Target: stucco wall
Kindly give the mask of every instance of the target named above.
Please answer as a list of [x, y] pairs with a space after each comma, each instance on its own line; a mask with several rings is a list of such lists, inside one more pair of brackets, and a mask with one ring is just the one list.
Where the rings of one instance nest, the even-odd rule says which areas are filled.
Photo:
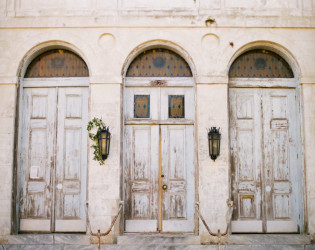
[[[304, 136], [305, 140], [304, 149], [306, 178], [305, 179], [307, 220], [310, 233], [315, 234], [315, 187], [312, 180], [315, 174], [315, 146], [313, 138], [315, 138], [315, 104], [314, 100], [315, 88], [315, 36], [314, 1], [306, 0], [282, 1], [260, 0], [227, 1], [185, 0], [181, 8], [176, 8], [173, 3], [162, 5], [156, 1], [134, 1], [132, 6], [130, 1], [117, 0], [105, 1], [94, 1], [96, 5], [91, 5], [91, 1], [81, 1], [73, 11], [73, 1], [49, 1], [43, 5], [41, 1], [1, 0], [0, 17], [0, 117], [0, 202], [0, 235], [4, 236], [9, 234], [11, 229], [11, 197], [12, 183], [16, 96], [16, 85], [20, 67], [24, 65], [22, 59], [32, 54], [36, 48], [54, 44], [67, 46], [81, 55], [88, 65], [90, 73], [90, 96], [89, 117], [102, 117], [106, 124], [110, 126], [112, 134], [111, 152], [105, 166], [99, 166], [93, 159], [92, 152], [89, 152], [88, 171], [88, 197], [91, 226], [94, 232], [98, 229], [105, 231], [116, 212], [121, 195], [121, 178], [122, 164], [121, 157], [122, 119], [121, 115], [123, 72], [130, 57], [147, 44], [161, 44], [177, 51], [188, 61], [193, 70], [196, 86], [197, 155], [199, 176], [198, 191], [201, 211], [213, 231], [225, 231], [226, 221], [226, 201], [230, 193], [229, 178], [228, 81], [228, 67], [239, 51], [254, 45], [267, 46], [281, 52], [292, 66], [298, 79], [302, 84], [302, 104]], [[212, 126], [222, 127], [222, 145], [220, 157], [213, 163], [208, 156], [206, 129]], [[202, 241], [207, 241], [208, 237], [202, 224], [199, 228]], [[206, 25], [205, 21], [209, 16], [216, 19], [215, 23]], [[106, 242], [113, 242], [111, 235]]]
[[16, 85], [6, 85], [4, 84], [0, 86], [0, 138], [1, 136], [0, 145], [0, 201], [1, 206], [0, 211], [0, 240], [1, 236], [10, 234], [11, 218], [11, 202], [12, 180], [13, 153], [14, 147], [15, 118]]
[[315, 97], [314, 99], [315, 91], [315, 84], [303, 84], [303, 100], [304, 122], [304, 148], [305, 152], [304, 154], [305, 158], [306, 174], [306, 181], [307, 185], [306, 186], [308, 201], [307, 200], [308, 212], [308, 221], [309, 231], [314, 239], [315, 233], [315, 185], [314, 181], [315, 173], [315, 159], [314, 155], [315, 149], [315, 140], [314, 142], [315, 134]]

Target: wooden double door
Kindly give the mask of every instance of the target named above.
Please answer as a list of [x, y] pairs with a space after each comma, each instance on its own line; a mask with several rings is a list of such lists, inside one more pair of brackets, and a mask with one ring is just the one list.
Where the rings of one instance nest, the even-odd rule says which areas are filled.
[[86, 214], [85, 210], [86, 190], [87, 144], [87, 135], [86, 128], [88, 116], [88, 87], [50, 87], [48, 88], [24, 88], [21, 103], [19, 138], [18, 170], [19, 227], [19, 231], [30, 232], [86, 232]]
[[125, 210], [125, 232], [194, 232], [194, 225], [195, 176], [194, 169], [194, 97], [192, 87], [184, 88], [143, 87], [133, 88], [125, 87], [125, 94], [124, 159], [124, 188]]
[[299, 123], [298, 100], [295, 89], [283, 88], [279, 89], [265, 88], [230, 88], [230, 136], [232, 179], [232, 198], [234, 202], [234, 211], [232, 221], [232, 232], [241, 232], [272, 233], [299, 232], [301, 228], [303, 215], [302, 184], [301, 176], [300, 129]]

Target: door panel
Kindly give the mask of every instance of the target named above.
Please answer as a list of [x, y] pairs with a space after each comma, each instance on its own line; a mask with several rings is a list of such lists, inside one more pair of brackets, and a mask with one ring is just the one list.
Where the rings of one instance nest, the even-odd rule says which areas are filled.
[[[230, 89], [230, 129], [231, 147], [232, 185], [233, 187], [232, 192], [234, 200], [235, 208], [233, 215], [232, 230], [242, 232], [262, 232], [261, 193], [261, 178], [260, 171], [262, 164], [262, 158], [260, 146], [262, 142], [261, 133], [260, 93], [260, 90], [253, 90], [250, 92], [243, 89]], [[244, 226], [244, 221], [252, 221], [253, 226], [249, 227]]]
[[86, 230], [85, 206], [86, 194], [87, 141], [87, 133], [86, 129], [88, 114], [88, 88], [23, 88], [24, 94], [22, 101], [22, 112], [21, 137], [19, 145], [19, 180], [22, 202], [20, 206], [20, 231], [45, 231], [49, 232], [60, 231], [82, 232]]
[[138, 126], [125, 126], [125, 147], [126, 151], [125, 158], [125, 171], [124, 175], [125, 179], [125, 197], [126, 205], [125, 210], [126, 226], [125, 230], [128, 232], [153, 232], [157, 230], [158, 206], [158, 168], [159, 146], [159, 126], [152, 126], [140, 125]]
[[161, 127], [162, 149], [162, 177], [162, 185], [167, 185], [167, 189], [162, 193], [162, 209], [163, 213], [162, 218], [162, 228], [163, 232], [192, 232], [194, 228], [194, 163], [193, 156], [194, 152], [193, 135], [193, 126], [177, 125], [166, 125]]
[[299, 173], [297, 138], [297, 131], [299, 131], [297, 124], [296, 100], [295, 90], [289, 89], [284, 90], [265, 90], [263, 96], [264, 129], [265, 177], [265, 181], [266, 185], [265, 190], [266, 217], [267, 223], [267, 232], [298, 232], [299, 201], [300, 181], [298, 177]]
[[300, 168], [296, 153], [298, 153], [298, 130], [295, 90], [291, 89], [238, 89], [230, 88], [230, 128], [232, 175], [232, 191], [235, 207], [233, 215], [232, 232], [297, 232], [300, 212], [300, 187], [301, 183], [299, 169]]
[[58, 119], [56, 157], [56, 187], [55, 191], [56, 201], [55, 209], [56, 219], [56, 231], [61, 231], [84, 232], [86, 229], [86, 215], [85, 211], [86, 189], [87, 150], [87, 129], [86, 131], [88, 112], [88, 88], [59, 88], [58, 95]]
[[[169, 232], [194, 232], [194, 201], [195, 197], [194, 182], [194, 128], [193, 124], [194, 114], [194, 105], [193, 88], [174, 88], [146, 87], [130, 88], [126, 87], [125, 92], [124, 116], [125, 120], [125, 132], [124, 147], [125, 151], [124, 164], [125, 216], [125, 232], [154, 232], [158, 231]], [[170, 119], [170, 101], [174, 102], [172, 111], [175, 115]], [[161, 192], [163, 183], [168, 186], [167, 190]], [[162, 180], [162, 185], [158, 184]]]
[[51, 231], [51, 221], [52, 195], [53, 195], [51, 174], [52, 174], [54, 162], [54, 153], [53, 153], [55, 133], [56, 107], [57, 98], [55, 89], [39, 89], [25, 89], [22, 101], [23, 112], [22, 126], [20, 142], [19, 169], [19, 183], [21, 192], [20, 215], [20, 231]]

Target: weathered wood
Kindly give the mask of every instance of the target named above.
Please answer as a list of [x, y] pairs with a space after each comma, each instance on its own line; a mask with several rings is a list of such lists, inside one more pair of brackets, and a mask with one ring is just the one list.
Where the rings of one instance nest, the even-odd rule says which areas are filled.
[[[126, 211], [125, 216], [126, 220], [141, 220], [145, 219], [150, 220], [157, 220], [158, 212], [158, 192], [157, 194], [158, 186], [158, 139], [159, 137], [158, 126], [144, 126], [126, 126], [125, 129], [125, 185], [125, 193]], [[157, 224], [151, 224], [155, 227], [145, 230], [156, 231]], [[130, 230], [137, 230], [138, 226]]]
[[[298, 147], [298, 121], [297, 104], [295, 96], [295, 89], [245, 89], [230, 88], [230, 127], [232, 178], [232, 195], [235, 205], [232, 226], [233, 232], [259, 232], [259, 227], [264, 232], [297, 232], [301, 214], [299, 203], [301, 199], [301, 183], [300, 178], [301, 172], [299, 161], [296, 156], [299, 152]], [[255, 221], [263, 221], [263, 227], [249, 226]], [[245, 219], [249, 224], [245, 230], [246, 224]]]
[[264, 172], [266, 185], [265, 190], [266, 218], [267, 223], [266, 228], [267, 232], [297, 232], [301, 211], [299, 211], [299, 202], [301, 202], [301, 185], [299, 177], [301, 174], [300, 164], [297, 156], [299, 152], [298, 149], [298, 132], [299, 134], [297, 107], [296, 102], [296, 94], [295, 90], [289, 89], [275, 89], [271, 90], [265, 90], [263, 94], [264, 132], [264, 156], [265, 168]]
[[[21, 195], [20, 214], [21, 224], [20, 231], [86, 231], [85, 220], [86, 181], [87, 155], [87, 133], [86, 129], [88, 114], [88, 88], [24, 88], [24, 93], [22, 107], [24, 108], [21, 129], [20, 147], [18, 168], [19, 172], [19, 188]], [[65, 224], [61, 221], [66, 219], [70, 219]], [[43, 223], [38, 222], [43, 219]]]
[[164, 232], [192, 232], [194, 229], [193, 217], [194, 219], [194, 196], [195, 192], [194, 181], [194, 157], [193, 126], [177, 125], [171, 125], [167, 126], [162, 126], [162, 176], [163, 174], [162, 183], [168, 186], [167, 190], [163, 192], [163, 215], [162, 228]]
[[87, 133], [86, 129], [88, 116], [88, 88], [59, 88], [58, 93], [58, 120], [56, 150], [56, 166], [55, 189], [55, 210], [56, 220], [67, 220], [67, 223], [56, 223], [55, 231], [66, 231], [83, 232], [87, 229], [84, 222], [86, 217], [85, 211], [86, 189], [87, 154]]
[[[55, 136], [56, 107], [57, 101], [56, 89], [31, 89], [25, 89], [22, 99], [23, 115], [22, 121], [20, 124], [22, 133], [19, 142], [21, 145], [19, 155], [19, 164], [18, 168], [19, 180], [19, 190], [21, 199], [20, 208], [20, 230], [25, 231], [33, 231], [36, 223], [36, 231], [49, 231], [51, 227], [46, 225], [52, 216], [52, 202], [53, 196], [51, 171], [54, 165], [54, 152], [53, 152]], [[31, 220], [24, 219], [35, 219], [33, 224]], [[37, 223], [42, 219], [44, 223]]]
[[[260, 170], [262, 166], [262, 158], [260, 146], [262, 142], [261, 130], [260, 94], [260, 90], [256, 89], [249, 91], [246, 89], [234, 89], [230, 88], [230, 127], [232, 178], [232, 193], [234, 204], [233, 220], [253, 220], [258, 222], [262, 220], [261, 201], [261, 177]], [[233, 230], [237, 230], [237, 224], [233, 225]], [[261, 227], [254, 227], [255, 233]], [[251, 228], [246, 229], [250, 232]]]
[[[125, 117], [124, 164], [125, 214], [125, 231], [130, 232], [144, 232], [161, 230], [165, 232], [192, 232], [194, 228], [194, 198], [195, 192], [194, 177], [194, 101], [193, 88], [165, 88], [152, 87], [125, 88]], [[185, 95], [185, 118], [173, 119], [168, 119], [168, 95]], [[150, 95], [150, 118], [134, 118], [134, 95]], [[168, 185], [166, 190], [160, 189], [163, 184]], [[159, 159], [161, 159], [161, 170], [159, 175]], [[161, 141], [161, 152], [159, 152], [159, 141]], [[161, 191], [163, 196], [158, 196]]]

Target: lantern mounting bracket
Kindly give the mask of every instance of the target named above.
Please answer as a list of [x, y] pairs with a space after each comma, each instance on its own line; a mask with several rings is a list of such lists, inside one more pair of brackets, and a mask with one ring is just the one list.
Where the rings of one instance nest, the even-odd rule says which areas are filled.
[[[96, 143], [90, 147], [94, 149], [94, 156], [93, 160], [99, 161], [100, 165], [104, 165], [109, 153], [110, 144], [111, 134], [109, 131], [109, 127], [106, 127], [102, 119], [97, 118], [93, 118], [88, 124], [87, 129], [89, 133], [89, 138]], [[95, 126], [96, 128], [96, 133], [94, 134], [90, 132]]]

